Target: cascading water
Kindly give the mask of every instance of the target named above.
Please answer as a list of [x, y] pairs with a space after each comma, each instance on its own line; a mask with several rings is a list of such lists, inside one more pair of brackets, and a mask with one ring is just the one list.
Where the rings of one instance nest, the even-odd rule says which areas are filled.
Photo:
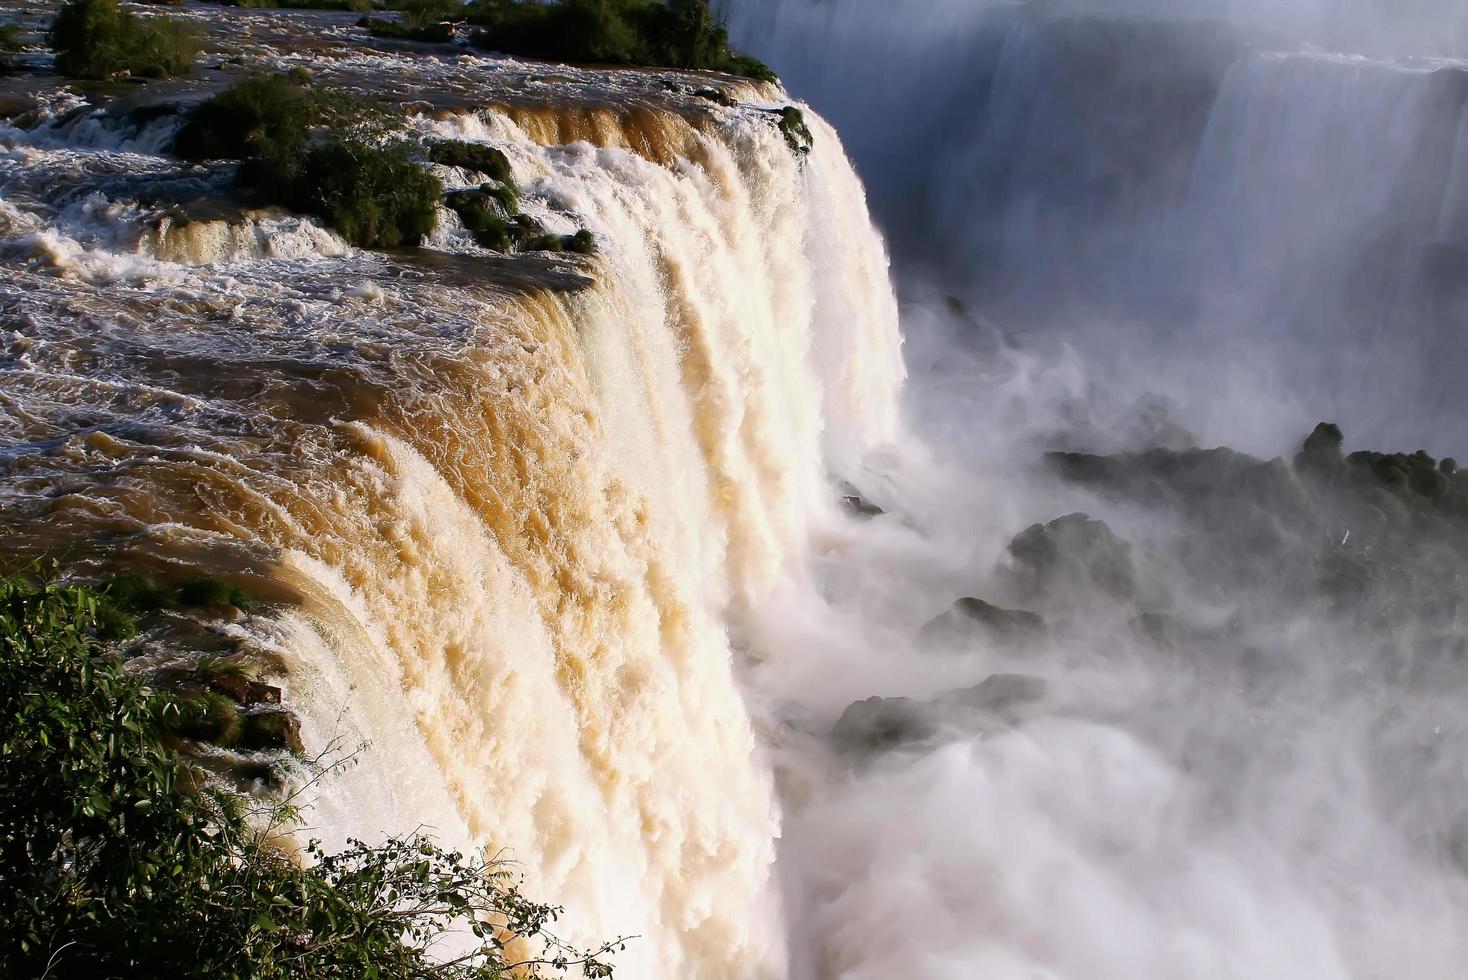
[[[726, 83], [727, 107], [697, 94], [706, 77], [673, 72], [593, 71], [361, 43], [351, 15], [239, 11], [229, 40], [259, 64], [413, 103], [417, 134], [491, 143], [508, 154], [527, 211], [552, 232], [593, 231], [596, 257], [503, 256], [478, 247], [449, 211], [420, 252], [363, 254], [311, 220], [230, 202], [226, 175], [162, 157], [176, 119], [45, 95], [0, 153], [0, 504], [8, 547], [97, 568], [205, 569], [275, 602], [210, 630], [274, 659], [310, 750], [366, 743], [353, 766], [313, 787], [310, 832], [331, 843], [427, 827], [451, 843], [506, 848], [535, 896], [566, 904], [571, 939], [633, 934], [617, 976], [657, 978], [1446, 978], [1468, 961], [1468, 793], [1458, 763], [1467, 747], [1459, 533], [1427, 519], [1400, 537], [1402, 499], [1332, 497], [1299, 466], [1187, 449], [1196, 430], [1272, 449], [1339, 403], [1383, 427], [1421, 432], [1418, 358], [1365, 394], [1329, 352], [1322, 310], [1370, 314], [1368, 338], [1425, 306], [1446, 316], [1468, 192], [1463, 95], [1455, 65], [1350, 59], [1264, 45], [1235, 24], [1038, 15], [1011, 5], [741, 2], [730, 2], [734, 30], [849, 132], [907, 277], [903, 349], [886, 256], [836, 132], [812, 115], [813, 152], [792, 152], [773, 122], [786, 96], [769, 85]], [[1304, 347], [1319, 385], [1280, 409], [1279, 380], [1214, 355], [1258, 344], [1294, 376]], [[1110, 451], [1162, 445], [1160, 455], [1039, 458], [1045, 449]], [[1188, 362], [1192, 374], [1165, 383], [1145, 371]], [[440, 167], [450, 188], [472, 175]]]
[[[780, 850], [794, 934], [813, 937], [794, 967], [801, 977], [1455, 977], [1464, 956], [1466, 785], [1447, 760], [1461, 755], [1465, 730], [1460, 615], [1464, 539], [1455, 533], [1383, 522], [1312, 484], [1308, 466], [1193, 449], [1201, 438], [1290, 453], [1318, 418], [1339, 416], [1349, 435], [1455, 448], [1462, 411], [1455, 283], [1461, 246], [1463, 70], [1441, 26], [1462, 13], [1437, 3], [1363, 57], [1306, 47], [1315, 14], [1342, 14], [1330, 38], [1351, 40], [1364, 4], [1314, 4], [1264, 19], [1202, 20], [1264, 5], [1186, 4], [1135, 17], [1137, 4], [1002, 5], [730, 2], [731, 31], [847, 133], [881, 222], [891, 234], [903, 292], [912, 442], [873, 466], [872, 493], [903, 516], [877, 519], [816, 562], [821, 604], [784, 591], [754, 624], [755, 647], [801, 652], [761, 662], [749, 685], [787, 726], [774, 740], [788, 808]], [[1175, 447], [1133, 456], [1040, 458], [1051, 448], [1102, 452]], [[832, 766], [817, 735], [826, 731], [845, 757]], [[1427, 58], [1397, 58], [1409, 36]]]
[[[813, 525], [835, 514], [826, 459], [856, 460], [894, 438], [902, 368], [885, 256], [835, 132], [811, 118], [816, 144], [807, 158], [792, 152], [761, 103], [776, 91], [752, 87], [733, 110], [665, 93], [637, 73], [580, 73], [571, 81], [592, 92], [414, 116], [422, 133], [490, 142], [508, 152], [527, 208], [553, 230], [588, 227], [602, 245], [594, 260], [534, 259], [499, 267], [445, 219], [427, 254], [402, 260], [359, 253], [310, 223], [261, 212], [202, 218], [133, 202], [218, 190], [95, 112], [4, 134], [6, 476], [3, 501], [12, 546], [136, 564], [202, 565], [291, 607], [219, 627], [285, 665], [286, 700], [301, 713], [309, 750], [368, 742], [353, 766], [318, 786], [311, 829], [331, 842], [427, 827], [450, 841], [502, 848], [526, 873], [528, 890], [568, 905], [567, 933], [588, 941], [635, 934], [618, 967], [635, 978], [782, 976], [781, 896], [770, 875], [778, 821], [768, 773], [737, 689], [726, 618], [757, 604], [799, 564]], [[495, 102], [494, 61], [462, 66], [402, 58], [396, 72], [429, 71], [417, 92], [487, 73], [481, 101]], [[358, 63], [312, 54], [318, 72], [353, 72]]]

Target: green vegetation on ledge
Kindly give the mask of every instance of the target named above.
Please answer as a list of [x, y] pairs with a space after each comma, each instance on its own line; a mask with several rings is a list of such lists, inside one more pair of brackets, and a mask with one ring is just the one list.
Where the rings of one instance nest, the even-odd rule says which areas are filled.
[[455, 35], [450, 24], [442, 22], [416, 26], [411, 24], [370, 17], [365, 17], [358, 21], [357, 26], [366, 28], [373, 37], [384, 39], [406, 40], [430, 43], [450, 43]]
[[292, 9], [361, 12], [368, 12], [375, 8], [370, 0], [216, 0], [224, 5], [241, 7], [248, 9]]
[[803, 112], [797, 106], [787, 106], [780, 110], [778, 127], [791, 151], [799, 155], [808, 155], [813, 147], [813, 137], [805, 122]]
[[[240, 179], [272, 202], [293, 209], [322, 216], [351, 243], [363, 247], [392, 247], [418, 244], [435, 226], [442, 183], [413, 159], [412, 148], [406, 141], [386, 138], [382, 111], [343, 93], [315, 88], [284, 76], [248, 78], [198, 106], [175, 140], [175, 153], [188, 160], [241, 159]], [[324, 130], [323, 138], [313, 139], [318, 129]]]
[[[12, 577], [0, 580], [0, 917], [7, 925], [0, 946], [0, 975], [85, 980], [100, 976], [229, 978], [374, 977], [494, 980], [508, 976], [611, 976], [606, 957], [620, 942], [585, 951], [569, 947], [547, 932], [560, 910], [525, 898], [504, 866], [440, 848], [425, 837], [396, 838], [375, 846], [354, 841], [334, 855], [311, 843], [298, 861], [274, 843], [300, 816], [288, 803], [238, 795], [216, 785], [174, 747], [180, 732], [207, 723], [219, 700], [154, 688], [125, 666], [104, 635], [108, 595], [86, 588]], [[507, 948], [515, 938], [545, 949], [544, 959], [515, 963]], [[468, 941], [454, 959], [435, 956], [435, 945], [449, 930]]]
[[56, 68], [59, 73], [76, 78], [103, 80], [120, 77], [163, 78], [188, 74], [199, 51], [197, 40], [188, 25], [165, 17], [142, 18], [123, 8], [114, 0], [72, 0], [59, 9], [51, 27], [49, 40], [56, 53]]
[[543, 3], [538, 0], [477, 0], [469, 5], [469, 22], [480, 27], [470, 42], [483, 49], [543, 60], [593, 64], [617, 64], [719, 71], [765, 81], [776, 81], [776, 75], [760, 61], [731, 51], [726, 30], [710, 10], [706, 0], [562, 0], [556, 3]]

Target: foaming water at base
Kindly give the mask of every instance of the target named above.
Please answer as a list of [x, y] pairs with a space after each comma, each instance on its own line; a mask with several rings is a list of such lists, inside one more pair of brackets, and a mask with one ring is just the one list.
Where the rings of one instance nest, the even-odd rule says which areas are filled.
[[[1398, 565], [1349, 606], [1324, 601], [1311, 592], [1319, 570], [1276, 561], [1248, 520], [1219, 530], [1159, 502], [1096, 494], [1059, 481], [1039, 457], [1046, 448], [1140, 449], [1179, 439], [1154, 402], [1102, 398], [1073, 354], [1027, 351], [997, 334], [982, 338], [961, 311], [922, 301], [903, 311], [912, 379], [907, 395], [912, 442], [867, 460], [886, 513], [833, 530], [807, 581], [778, 592], [743, 625], [757, 661], [746, 678], [786, 806], [780, 852], [798, 978], [1117, 978], [1141, 976], [1378, 978], [1455, 976], [1468, 948], [1458, 925], [1468, 905], [1462, 845], [1468, 788], [1453, 767], [1468, 736], [1461, 667], [1434, 616], [1412, 610], [1424, 568]], [[1106, 520], [1129, 570], [1125, 589], [1065, 567], [1041, 588], [1029, 576], [1034, 554], [1010, 544], [1027, 526], [1079, 511]], [[962, 595], [1042, 615], [1042, 631], [1018, 636], [979, 624], [940, 633], [929, 624]], [[1445, 552], [1431, 576], [1457, 575], [1462, 562]], [[877, 695], [886, 714], [847, 707]], [[1242, 559], [1247, 585], [1229, 570]]]

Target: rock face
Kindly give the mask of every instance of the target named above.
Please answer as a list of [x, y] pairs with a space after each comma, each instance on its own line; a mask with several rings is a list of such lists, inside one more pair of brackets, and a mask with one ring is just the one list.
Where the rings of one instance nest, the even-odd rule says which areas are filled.
[[839, 487], [840, 500], [844, 509], [854, 516], [862, 518], [869, 518], [881, 515], [885, 512], [883, 508], [865, 499], [855, 487], [848, 483], [842, 482]]
[[300, 737], [300, 723], [296, 716], [289, 711], [267, 709], [244, 715], [238, 744], [243, 748], [254, 750], [285, 750], [298, 755], [305, 751]]
[[1019, 574], [1019, 587], [1024, 594], [1039, 597], [1058, 587], [1091, 586], [1115, 599], [1127, 600], [1136, 596], [1137, 582], [1130, 546], [1115, 535], [1105, 523], [1081, 513], [1073, 513], [1043, 525], [1036, 524], [1017, 535], [1008, 548]]
[[933, 640], [954, 640], [978, 633], [996, 641], [1027, 641], [1044, 634], [1045, 624], [1043, 618], [1034, 612], [1003, 608], [978, 598], [965, 597], [959, 599], [947, 610], [923, 626], [920, 632], [921, 638]]
[[1043, 678], [1031, 675], [1006, 673], [992, 675], [974, 687], [946, 693], [941, 697], [956, 704], [1013, 718], [1018, 709], [1042, 700], [1048, 692], [1048, 684]]
[[842, 713], [831, 733], [832, 742], [839, 753], [850, 756], [872, 755], [928, 739], [937, 734], [938, 728], [931, 706], [927, 703], [904, 697], [887, 698], [871, 697], [851, 704]]
[[885, 752], [929, 742], [972, 735], [987, 729], [1010, 726], [1022, 720], [1024, 708], [1043, 700], [1049, 687], [1042, 677], [1018, 674], [994, 674], [975, 686], [940, 693], [929, 701], [902, 697], [872, 697], [848, 705], [831, 731], [831, 741], [837, 753], [851, 760], [867, 759]]
[[209, 676], [206, 682], [209, 687], [230, 698], [241, 705], [250, 706], [260, 704], [279, 705], [281, 701], [281, 692], [280, 688], [252, 679], [242, 674], [223, 673]]

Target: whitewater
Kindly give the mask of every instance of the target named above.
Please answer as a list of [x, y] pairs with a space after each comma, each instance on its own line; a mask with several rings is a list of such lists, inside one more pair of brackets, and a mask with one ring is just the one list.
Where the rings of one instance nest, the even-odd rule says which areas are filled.
[[[581, 944], [633, 935], [614, 962], [628, 980], [1423, 978], [1457, 978], [1468, 959], [1468, 785], [1460, 613], [1414, 608], [1408, 579], [1382, 587], [1383, 616], [1356, 622], [1298, 588], [1299, 566], [1261, 567], [1246, 522], [1214, 524], [1058, 479], [1041, 454], [1230, 444], [1287, 455], [1323, 411], [1344, 406], [1375, 433], [1410, 429], [1416, 360], [1363, 394], [1359, 376], [1289, 394], [1203, 332], [1158, 338], [1153, 315], [1180, 307], [1140, 274], [1167, 252], [1170, 290], [1195, 281], [1261, 309], [1287, 259], [1318, 300], [1351, 274], [1321, 242], [1353, 244], [1405, 195], [1370, 178], [1419, 158], [1422, 131], [1459, 145], [1457, 87], [1420, 85], [1430, 71], [1290, 51], [1238, 52], [1168, 30], [1147, 36], [1208, 77], [1207, 91], [1126, 58], [1131, 30], [1007, 21], [970, 32], [974, 12], [936, 5], [925, 17], [839, 19], [828, 4], [729, 4], [734, 34], [791, 78], [791, 88], [714, 78], [732, 106], [698, 95], [711, 76], [671, 71], [583, 69], [368, 42], [351, 15], [231, 9], [228, 37], [208, 7], [170, 7], [260, 69], [295, 70], [405, 106], [410, 133], [493, 145], [507, 154], [527, 212], [556, 234], [591, 230], [596, 256], [502, 255], [480, 248], [448, 209], [420, 251], [362, 252], [310, 219], [233, 201], [226, 172], [166, 155], [181, 118], [128, 91], [116, 98], [33, 84], [0, 132], [0, 520], [9, 552], [59, 556], [85, 572], [209, 573], [266, 601], [200, 630], [270, 662], [308, 749], [349, 759], [322, 779], [300, 766], [309, 835], [333, 845], [418, 830], [512, 860], [530, 895], [567, 906], [559, 930]], [[991, 180], [1002, 155], [1052, 162], [1075, 136], [1076, 84], [1055, 65], [1096, 33], [1111, 77], [1161, 79], [1194, 142], [1137, 186], [1170, 188], [1164, 215], [1140, 192], [1122, 215], [1088, 212], [1087, 184], [1062, 169]], [[1117, 541], [1104, 577], [1087, 556], [1036, 582], [1015, 536], [1079, 511], [1104, 520]], [[964, 596], [1031, 611], [1045, 626], [1021, 641], [953, 618]], [[1287, 169], [1323, 130], [1340, 149], [1326, 169], [1341, 205], [1313, 226], [1312, 175]], [[1461, 219], [1464, 168], [1447, 167], [1443, 206], [1400, 213], [1414, 247]], [[814, 133], [809, 155], [791, 149], [774, 120], [794, 102]], [[984, 73], [990, 111], [953, 125], [964, 85]], [[1345, 125], [1350, 110], [1393, 123], [1384, 145]], [[220, 84], [210, 76], [151, 98], [189, 104]], [[1088, 180], [1113, 178], [1112, 160], [1060, 154]], [[869, 697], [901, 724], [852, 725]], [[1370, 531], [1341, 525], [1328, 543], [1343, 551]], [[436, 167], [447, 188], [473, 186], [470, 173]], [[1286, 120], [1251, 114], [1261, 102], [1293, 106]], [[1127, 129], [1152, 149], [1161, 137], [1134, 118]], [[993, 253], [1002, 290], [976, 273]], [[1435, 425], [1422, 442], [1452, 445], [1452, 431]], [[868, 212], [864, 176], [893, 252]], [[1200, 254], [1239, 260], [1200, 272]], [[1464, 573], [1445, 549], [1442, 576]]]

